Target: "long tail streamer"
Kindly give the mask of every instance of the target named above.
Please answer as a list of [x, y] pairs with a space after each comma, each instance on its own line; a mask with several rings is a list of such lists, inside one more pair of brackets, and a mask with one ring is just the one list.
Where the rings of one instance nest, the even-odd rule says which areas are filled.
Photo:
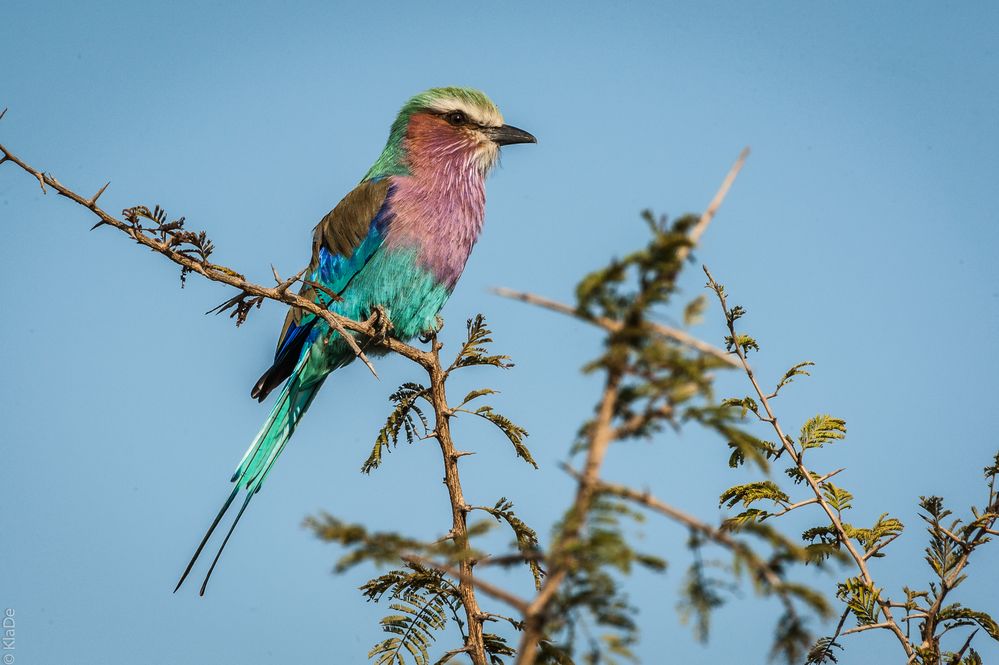
[[235, 500], [241, 489], [245, 490], [245, 498], [234, 520], [220, 546], [207, 573], [200, 590], [200, 595], [204, 595], [209, 580], [235, 528], [254, 494], [258, 492], [278, 457], [293, 434], [302, 415], [307, 411], [323, 382], [322, 378], [305, 383], [301, 377], [306, 362], [301, 362], [287, 382], [264, 425], [244, 455], [231, 479], [235, 486], [205, 534], [174, 590], [178, 590], [187, 578], [215, 530]]

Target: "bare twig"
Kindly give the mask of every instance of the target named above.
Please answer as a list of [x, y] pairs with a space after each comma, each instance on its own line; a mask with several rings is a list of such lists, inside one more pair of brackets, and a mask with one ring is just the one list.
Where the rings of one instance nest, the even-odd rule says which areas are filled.
[[[536, 552], [527, 551], [510, 554], [490, 556], [479, 561], [477, 565], [484, 566], [507, 566], [534, 561], [541, 562], [545, 560], [544, 554], [540, 551]], [[473, 509], [483, 509], [478, 507], [473, 507]]]
[[813, 497], [787, 506], [781, 510], [772, 514], [771, 517], [778, 517], [798, 508], [817, 503], [817, 499]]
[[954, 541], [957, 545], [963, 549], [967, 549], [969, 546], [967, 542], [954, 534], [952, 532], [941, 525], [937, 525], [937, 528]]
[[849, 608], [846, 608], [842, 613], [835, 630], [830, 640], [829, 646], [827, 649], [827, 653], [837, 641], [836, 640], [841, 634], [847, 618], [851, 612]]
[[468, 652], [470, 650], [467, 645], [462, 647], [450, 650], [444, 653], [436, 662], [442, 664], [449, 662], [453, 657], [459, 654]]
[[325, 286], [317, 282], [309, 280], [303, 279], [302, 283], [318, 290], [331, 299], [331, 302], [336, 301], [342, 301], [343, 299], [340, 295], [334, 292]]
[[964, 654], [969, 647], [973, 639], [979, 631], [979, 628], [975, 628], [968, 636], [966, 640], [954, 659], [954, 661], [959, 663], [963, 658]]
[[643, 430], [643, 428], [657, 419], [662, 418], [673, 421], [674, 409], [670, 404], [662, 404], [657, 407], [647, 409], [635, 414], [615, 428], [614, 439], [620, 439], [632, 435]]
[[816, 479], [816, 483], [820, 484], [837, 475], [846, 469], [842, 467], [826, 474]]
[[[928, 618], [926, 612], [916, 612], [902, 617], [901, 621], [906, 622]], [[893, 603], [892, 605], [893, 607], [898, 606], [905, 607], [905, 604], [897, 605]]]
[[743, 167], [750, 153], [750, 149], [747, 145], [741, 152], [727, 174], [713, 198], [699, 219], [698, 223], [687, 233], [692, 245], [678, 250], [678, 258], [681, 262], [689, 255], [691, 248], [697, 244], [723, 202], [736, 178]]
[[845, 630], [840, 634], [844, 636], [869, 630], [876, 629], [890, 629], [893, 624], [886, 622], [881, 622], [883, 623], [867, 624], [858, 626]]
[[[593, 324], [612, 333], [618, 332], [625, 327], [623, 323], [605, 317], [595, 316], [590, 316], [568, 305], [545, 297], [530, 293], [518, 291], [504, 287], [492, 288], [492, 292], [500, 296], [520, 301], [574, 317]], [[713, 346], [682, 330], [654, 322], [643, 322], [649, 329], [658, 334], [736, 367], [740, 366], [738, 360], [725, 351]]]

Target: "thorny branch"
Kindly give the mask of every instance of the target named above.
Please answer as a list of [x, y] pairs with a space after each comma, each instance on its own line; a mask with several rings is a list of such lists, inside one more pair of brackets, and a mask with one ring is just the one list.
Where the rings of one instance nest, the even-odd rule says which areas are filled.
[[[625, 376], [625, 368], [612, 364], [607, 367], [602, 394], [595, 417], [587, 432], [586, 460], [577, 478], [577, 488], [574, 500], [548, 557], [549, 573], [536, 596], [530, 603], [525, 614], [524, 630], [518, 650], [516, 665], [533, 665], [538, 656], [538, 644], [544, 638], [549, 606], [568, 576], [572, 564], [567, 559], [568, 554], [577, 542], [600, 486], [599, 476], [609, 445], [619, 435], [613, 424], [620, 390]], [[742, 166], [749, 151], [745, 149], [732, 167], [711, 203], [696, 225], [688, 232], [691, 245], [698, 240], [713, 217]], [[575, 310], [525, 294], [515, 294], [519, 299], [574, 315], [580, 316]], [[624, 324], [609, 320], [603, 321], [590, 321], [615, 335], [624, 330]], [[677, 341], [691, 344], [681, 331], [655, 330]], [[690, 251], [689, 247], [680, 249], [680, 263]], [[698, 350], [717, 355], [710, 350], [702, 347]], [[504, 290], [499, 294], [510, 296], [511, 292]]]
[[[59, 194], [86, 208], [100, 219], [96, 226], [110, 226], [180, 266], [184, 275], [195, 272], [209, 280], [237, 288], [241, 293], [221, 305], [221, 309], [236, 307], [234, 315], [241, 321], [249, 310], [266, 299], [281, 302], [317, 315], [338, 331], [374, 374], [374, 368], [349, 330], [420, 365], [430, 375], [430, 396], [436, 416], [436, 426], [433, 435], [440, 444], [452, 514], [451, 536], [461, 552], [468, 552], [467, 507], [463, 495], [457, 464], [462, 454], [456, 450], [450, 433], [449, 420], [453, 414], [448, 406], [444, 383], [449, 372], [441, 366], [439, 355], [441, 346], [433, 336], [430, 351], [421, 350], [384, 334], [374, 317], [362, 323], [337, 315], [326, 308], [289, 290], [294, 283], [301, 280], [302, 273], [283, 281], [272, 268], [277, 285], [270, 288], [252, 283], [237, 271], [209, 262], [210, 242], [200, 233], [200, 243], [195, 252], [180, 245], [195, 235], [182, 229], [183, 221], [168, 223], [160, 215], [140, 206], [123, 211], [124, 220], [113, 216], [96, 204], [107, 187], [107, 183], [90, 198], [85, 198], [61, 183], [52, 175], [33, 168], [0, 144], [0, 165], [9, 161], [37, 179], [44, 194], [48, 185]], [[468, 634], [465, 648], [475, 665], [488, 665], [482, 627], [485, 617], [477, 602], [472, 571], [474, 561], [463, 554], [458, 567], [459, 592], [467, 617]], [[317, 284], [306, 281], [334, 300], [340, 297]], [[160, 222], [154, 227], [143, 227], [140, 222], [142, 218]]]
[[453, 413], [448, 404], [445, 386], [449, 371], [441, 367], [439, 353], [442, 346], [434, 334], [431, 338], [431, 353], [433, 364], [427, 368], [430, 380], [430, 397], [435, 414], [435, 427], [432, 433], [440, 445], [445, 473], [444, 481], [448, 491], [452, 514], [451, 538], [463, 554], [458, 565], [459, 592], [467, 618], [468, 632], [466, 646], [474, 665], [487, 665], [483, 634], [484, 618], [476, 597], [473, 570], [476, 561], [467, 554], [470, 548], [467, 523], [468, 507], [464, 497], [458, 469], [458, 461], [462, 456], [455, 446], [451, 435], [450, 422]]
[[[236, 271], [210, 262], [204, 257], [176, 248], [177, 229], [144, 228], [129, 220], [130, 214], [133, 218], [137, 208], [125, 209], [122, 219], [115, 217], [96, 204], [107, 187], [107, 183], [90, 198], [86, 198], [59, 182], [53, 175], [38, 170], [20, 159], [4, 146], [0, 144], [0, 164], [10, 161], [37, 179], [44, 194], [46, 185], [62, 196], [86, 208], [99, 218], [98, 226], [111, 226], [126, 235], [136, 242], [160, 254], [181, 267], [184, 274], [196, 273], [211, 281], [218, 282], [238, 289], [241, 293], [226, 303], [233, 306], [247, 298], [263, 298], [285, 303], [319, 316], [335, 330], [342, 333], [345, 340], [352, 348], [355, 354], [374, 372], [373, 366], [359, 347], [354, 335], [345, 332], [349, 330], [369, 339], [375, 338], [379, 332], [373, 321], [359, 322], [338, 315], [310, 300], [290, 291], [291, 282], [283, 282], [271, 288], [252, 283]], [[384, 347], [429, 369], [433, 362], [431, 354], [390, 337], [380, 341]]]
[[[549, 639], [550, 622], [562, 598], [559, 589], [572, 587], [574, 547], [586, 538], [586, 520], [603, 495], [619, 497], [678, 522], [695, 535], [731, 551], [752, 571], [754, 577], [781, 598], [788, 616], [797, 617], [791, 598], [795, 585], [782, 579], [779, 558], [768, 562], [757, 557], [747, 543], [642, 491], [599, 478], [611, 442], [643, 433], [660, 419], [674, 424], [673, 404], [649, 399], [644, 410], [631, 411], [624, 397], [632, 367], [611, 362], [604, 365], [606, 375], [596, 415], [584, 431], [586, 458], [580, 471], [565, 467], [577, 482], [575, 498], [549, 552], [528, 549], [509, 556], [487, 557], [471, 550], [468, 515], [472, 510], [491, 510], [465, 502], [457, 461], [471, 452], [457, 451], [450, 430], [450, 419], [459, 413], [483, 414], [448, 405], [445, 382], [459, 360], [444, 368], [440, 360], [441, 344], [430, 334], [430, 350], [422, 350], [390, 337], [377, 311], [367, 321], [353, 321], [328, 309], [341, 295], [303, 277], [304, 271], [283, 280], [272, 266], [275, 287], [265, 287], [248, 281], [242, 274], [208, 260], [213, 247], [204, 234], [185, 230], [183, 218], [167, 223], [164, 211], [140, 206], [125, 209], [118, 218], [97, 205], [109, 182], [87, 199], [60, 183], [53, 175], [35, 169], [0, 144], [0, 165], [9, 161], [37, 180], [44, 194], [48, 188], [91, 211], [99, 220], [93, 227], [110, 226], [180, 266], [182, 279], [191, 272], [237, 289], [239, 293], [212, 311], [229, 311], [238, 324], [266, 300], [275, 300], [318, 316], [339, 333], [376, 377], [375, 369], [363, 351], [370, 346], [380, 346], [420, 365], [430, 377], [424, 396], [435, 411], [434, 427], [421, 438], [438, 440], [452, 517], [450, 531], [440, 542], [453, 542], [453, 557], [443, 564], [416, 554], [402, 554], [403, 561], [454, 578], [445, 582], [456, 591], [465, 612], [464, 646], [445, 652], [439, 664], [465, 652], [475, 665], [495, 662], [495, 646], [483, 629], [485, 622], [503, 618], [523, 632], [516, 663], [530, 665], [539, 657], [539, 645]], [[730, 353], [682, 331], [638, 316], [612, 319], [533, 294], [498, 287], [497, 294], [582, 319], [608, 332], [611, 343], [621, 343], [632, 325], [712, 359], [742, 369], [750, 379], [764, 413], [751, 408], [760, 420], [771, 425], [813, 496], [798, 502], [778, 501], [782, 509], [769, 516], [776, 517], [816, 503], [829, 519], [839, 543], [847, 550], [883, 617], [843, 630], [850, 608], [843, 613], [833, 635], [815, 646], [829, 656], [839, 637], [876, 629], [890, 630], [899, 639], [910, 662], [940, 662], [939, 639], [946, 631], [969, 624], [968, 615], [953, 614], [960, 604], [943, 605], [948, 594], [959, 583], [972, 551], [998, 533], [994, 527], [999, 515], [993, 477], [986, 512], [961, 529], [934, 521], [930, 530], [955, 551], [950, 565], [924, 607], [907, 588], [907, 603], [892, 602], [876, 589], [867, 562], [898, 536], [898, 532], [859, 550], [837, 510], [823, 494], [822, 485], [842, 468], [818, 478], [807, 467], [775, 416], [770, 403], [781, 389], [764, 395], [736, 334], [733, 317], [726, 317], [733, 344]], [[484, 565], [545, 561], [548, 573], [534, 598], [524, 599], [473, 575], [479, 555]], [[684, 231], [688, 244], [675, 249], [677, 264], [682, 264], [711, 222], [749, 154], [743, 149], [704, 213]], [[480, 610], [476, 590], [509, 605], [522, 614], [524, 623]], [[300, 282], [320, 294], [319, 303], [289, 291]], [[704, 268], [724, 310], [728, 312], [725, 293]], [[909, 623], [917, 619], [922, 643], [909, 639]], [[971, 645], [973, 631], [952, 661], [956, 664]], [[891, 608], [902, 608], [905, 613], [900, 622], [893, 618]], [[979, 622], [991, 635], [998, 628]], [[462, 625], [454, 606], [454, 619]]]

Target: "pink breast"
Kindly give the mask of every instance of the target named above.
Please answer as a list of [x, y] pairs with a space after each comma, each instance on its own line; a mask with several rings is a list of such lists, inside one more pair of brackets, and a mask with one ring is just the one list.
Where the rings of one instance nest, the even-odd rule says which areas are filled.
[[387, 234], [386, 243], [389, 248], [416, 248], [419, 264], [431, 271], [440, 282], [452, 289], [460, 276], [483, 225], [485, 205], [484, 177], [476, 161], [475, 144], [467, 141], [456, 141], [454, 134], [427, 122], [411, 129], [407, 145], [411, 175], [394, 177], [391, 205], [394, 217]]

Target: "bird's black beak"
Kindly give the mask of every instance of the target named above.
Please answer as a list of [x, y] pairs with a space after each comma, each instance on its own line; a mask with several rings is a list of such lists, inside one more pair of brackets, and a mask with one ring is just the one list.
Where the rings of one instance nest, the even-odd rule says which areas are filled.
[[488, 127], [484, 129], [487, 137], [499, 146], [523, 143], [537, 143], [537, 139], [530, 133], [513, 126], [507, 125], [503, 125], [499, 127]]

